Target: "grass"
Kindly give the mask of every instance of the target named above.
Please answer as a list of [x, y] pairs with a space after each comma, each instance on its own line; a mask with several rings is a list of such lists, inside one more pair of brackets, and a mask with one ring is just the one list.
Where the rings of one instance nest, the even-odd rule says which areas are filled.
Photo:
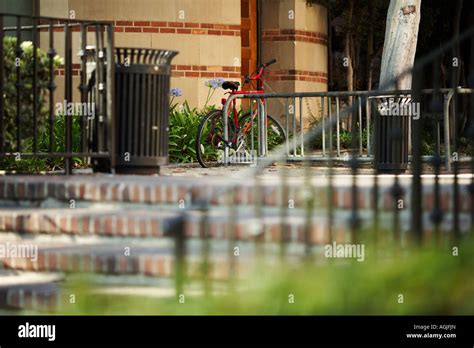
[[[240, 287], [238, 291], [208, 297], [202, 296], [186, 296], [186, 302], [181, 305], [173, 295], [166, 298], [157, 298], [133, 296], [101, 295], [92, 292], [93, 288], [87, 280], [73, 284], [67, 284], [67, 293], [77, 293], [77, 301], [75, 305], [66, 304], [59, 313], [64, 314], [89, 315], [359, 315], [471, 315], [474, 311], [474, 257], [474, 245], [472, 240], [459, 245], [459, 256], [453, 256], [452, 247], [437, 248], [433, 247], [405, 250], [397, 254], [392, 250], [378, 251], [379, 255], [375, 256], [375, 250], [366, 247], [365, 262], [358, 262], [354, 259], [327, 259], [322, 263], [309, 262], [293, 264], [283, 263], [274, 263], [256, 268], [249, 277], [239, 283]], [[294, 304], [289, 301], [290, 295], [294, 295]], [[403, 294], [403, 304], [398, 301]]]

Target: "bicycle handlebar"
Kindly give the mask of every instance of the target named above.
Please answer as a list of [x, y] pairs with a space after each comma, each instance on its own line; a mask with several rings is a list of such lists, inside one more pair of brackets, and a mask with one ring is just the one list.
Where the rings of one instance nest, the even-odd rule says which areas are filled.
[[275, 59], [273, 59], [269, 61], [266, 63], [262, 65], [265, 67], [267, 67], [277, 62], [277, 60]]
[[277, 62], [277, 60], [276, 59], [272, 59], [266, 63], [262, 64], [258, 67], [256, 72], [250, 76], [245, 76], [245, 82], [243, 83], [247, 83], [251, 81], [249, 80], [260, 80], [263, 73], [264, 69], [273, 64]]

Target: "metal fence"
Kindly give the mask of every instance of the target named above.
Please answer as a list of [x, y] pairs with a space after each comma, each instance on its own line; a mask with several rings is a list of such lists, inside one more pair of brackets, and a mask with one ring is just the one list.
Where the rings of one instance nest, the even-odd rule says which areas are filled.
[[[259, 95], [241, 94], [230, 96], [222, 111], [225, 144], [230, 140], [227, 116], [234, 99], [249, 99], [252, 113], [257, 112], [255, 123], [263, 128], [264, 132], [258, 131], [258, 144], [252, 144], [252, 151], [257, 147], [260, 156], [256, 166], [247, 169], [239, 176], [251, 185], [254, 223], [252, 230], [256, 259], [264, 259], [267, 230], [264, 225], [265, 207], [269, 195], [262, 177], [266, 168], [274, 164], [283, 164], [297, 158], [303, 161], [304, 169], [303, 182], [299, 181], [300, 207], [303, 213], [302, 237], [296, 242], [304, 245], [303, 259], [314, 257], [313, 224], [324, 222], [324, 228], [329, 237], [329, 243], [337, 239], [336, 225], [340, 225], [349, 232], [349, 243], [361, 243], [368, 242], [377, 247], [383, 238], [390, 238], [396, 248], [403, 246], [421, 246], [434, 239], [440, 245], [451, 245], [472, 234], [474, 223], [474, 163], [470, 154], [474, 149], [474, 124], [469, 122], [463, 134], [460, 133], [458, 98], [468, 98], [468, 121], [474, 114], [474, 94], [472, 88], [458, 88], [454, 83], [459, 67], [453, 67], [450, 72], [453, 78], [451, 88], [441, 88], [439, 69], [441, 56], [450, 53], [455, 44], [468, 39], [470, 43], [469, 62], [464, 63], [470, 67], [470, 87], [474, 80], [474, 27], [417, 61], [415, 67], [391, 82], [398, 86], [398, 80], [408, 74], [413, 75], [413, 90], [386, 91], [382, 85], [378, 91], [279, 94], [271, 93]], [[419, 117], [409, 116], [410, 148], [410, 175], [401, 175], [401, 170], [395, 166], [392, 176], [360, 175], [361, 164], [369, 158], [377, 166], [375, 153], [376, 147], [371, 132], [367, 130], [367, 138], [364, 142], [361, 135], [364, 129], [369, 130], [380, 116], [376, 116], [374, 107], [387, 98], [407, 98], [423, 107]], [[216, 203], [223, 209], [227, 209], [226, 235], [229, 245], [228, 252], [229, 274], [235, 277], [234, 270], [238, 261], [232, 251], [239, 237], [237, 224], [242, 182], [202, 194], [191, 208], [201, 211], [200, 226], [202, 244], [201, 259], [204, 266], [202, 275], [204, 291], [208, 294], [212, 291], [209, 271], [211, 228], [209, 222], [212, 210]], [[281, 259], [286, 261], [291, 240], [291, 223], [289, 217], [295, 213], [288, 204], [292, 189], [289, 184], [291, 173], [282, 167], [276, 194], [279, 198], [273, 207], [277, 209], [281, 227], [273, 240], [279, 242]], [[287, 141], [267, 154], [265, 123], [265, 105], [270, 99], [280, 99], [285, 107], [283, 123], [289, 135]], [[344, 120], [351, 123], [351, 143], [347, 150], [350, 174], [343, 178], [350, 194], [344, 197], [346, 214], [341, 219], [336, 201], [340, 201], [341, 176], [334, 175], [335, 160], [343, 158], [340, 139], [340, 122]], [[187, 256], [186, 252], [187, 238], [184, 233], [176, 233], [176, 283], [178, 296], [183, 290], [183, 279], [186, 275]], [[304, 131], [302, 106], [304, 98], [316, 98], [320, 99], [322, 118], [318, 125]], [[310, 162], [315, 159], [327, 161], [327, 167], [315, 178], [310, 170]], [[316, 155], [309, 153], [308, 145], [316, 136], [322, 136], [321, 153]], [[430, 135], [434, 145], [429, 155], [423, 157], [422, 140], [425, 135]], [[401, 125], [394, 122], [392, 126], [394, 131], [388, 141], [400, 141]], [[353, 96], [354, 102], [343, 110], [339, 110], [339, 99]], [[422, 89], [427, 70], [432, 72], [431, 89]], [[459, 156], [461, 134], [467, 143]], [[228, 147], [223, 162], [230, 164]], [[443, 165], [451, 174], [441, 176]], [[462, 159], [465, 163], [464, 174], [460, 174]], [[324, 105], [335, 105], [336, 113]], [[360, 197], [364, 196], [370, 198], [362, 204]], [[290, 105], [298, 112], [290, 113]], [[399, 206], [402, 198], [403, 210]]]
[[[402, 103], [402, 114], [404, 105], [411, 108], [412, 90], [382, 91], [334, 92], [271, 93], [261, 94], [257, 100], [254, 95], [241, 94], [230, 96], [227, 107], [236, 99], [250, 99], [251, 111], [256, 117], [255, 124], [261, 126], [262, 130], [256, 131], [258, 141], [251, 144], [251, 151], [258, 153], [260, 157], [270, 156], [266, 142], [266, 123], [262, 122], [268, 113], [267, 105], [272, 101], [283, 106], [284, 112], [279, 118], [282, 126], [291, 139], [286, 144], [285, 160], [292, 161], [310, 160], [315, 161], [348, 161], [350, 153], [355, 150], [359, 161], [375, 163], [375, 152], [388, 135], [381, 134], [382, 138], [375, 144], [374, 124], [381, 115], [380, 108], [391, 100], [396, 100], [397, 104]], [[447, 171], [451, 171], [454, 143], [459, 135], [453, 121], [459, 114], [460, 104], [472, 96], [474, 89], [458, 87], [454, 89], [444, 88], [436, 90], [432, 89], [424, 89], [420, 90], [419, 115], [400, 115], [416, 118], [432, 127], [431, 145], [422, 156], [423, 162], [429, 162], [439, 153]], [[313, 100], [321, 107], [318, 113], [320, 117], [308, 127], [303, 120], [309, 115], [305, 110], [309, 100]], [[315, 125], [321, 125], [321, 133], [312, 137], [308, 142], [304, 140], [305, 134]], [[461, 162], [470, 162], [469, 149], [463, 148], [455, 159]], [[347, 125], [349, 116], [354, 119], [355, 128], [352, 132], [342, 126], [343, 120]], [[342, 134], [348, 134], [356, 138], [355, 144], [350, 141], [341, 142]], [[408, 133], [408, 149], [411, 154], [412, 145], [411, 132]], [[355, 102], [350, 109], [347, 103], [350, 98]], [[412, 122], [407, 122], [410, 131]]]
[[[0, 158], [4, 161], [11, 159], [18, 161], [24, 158], [35, 158], [62, 159], [66, 175], [72, 172], [74, 158], [108, 158], [113, 164], [114, 142], [113, 107], [114, 49], [114, 31], [112, 23], [108, 22], [72, 20], [46, 17], [34, 17], [2, 13], [0, 19], [0, 95], [6, 96], [0, 100]], [[92, 84], [89, 82], [90, 70], [88, 66], [93, 61], [98, 77]], [[5, 20], [14, 18], [16, 25], [8, 27], [4, 26]], [[96, 50], [94, 56], [86, 55], [88, 46], [94, 46]], [[95, 141], [98, 146], [91, 146], [90, 141]], [[94, 95], [93, 105], [89, 98]], [[31, 38], [31, 41], [24, 41], [25, 37]]]

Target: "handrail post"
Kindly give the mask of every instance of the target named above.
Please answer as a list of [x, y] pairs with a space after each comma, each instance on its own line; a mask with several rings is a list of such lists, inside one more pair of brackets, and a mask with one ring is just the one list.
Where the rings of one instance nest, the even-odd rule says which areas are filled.
[[445, 166], [447, 171], [451, 171], [450, 147], [450, 134], [449, 113], [449, 109], [451, 100], [454, 94], [454, 90], [450, 90], [447, 95], [444, 96], [444, 110], [443, 114], [444, 118], [444, 128], [445, 162]]

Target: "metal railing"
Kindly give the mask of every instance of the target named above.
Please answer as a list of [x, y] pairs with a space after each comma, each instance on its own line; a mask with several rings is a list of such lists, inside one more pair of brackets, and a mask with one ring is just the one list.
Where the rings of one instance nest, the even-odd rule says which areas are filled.
[[[284, 107], [284, 114], [280, 117], [281, 123], [287, 135], [293, 136], [285, 143], [287, 161], [299, 161], [306, 159], [313, 161], [348, 161], [352, 145], [347, 146], [345, 155], [341, 145], [341, 134], [344, 129], [341, 124], [344, 119], [341, 115], [346, 109], [350, 110], [349, 106], [341, 107], [341, 102], [353, 97], [354, 103], [350, 112], [354, 112], [356, 131], [353, 135], [356, 137], [357, 154], [359, 161], [374, 162], [374, 154], [373, 131], [374, 119], [380, 115], [377, 110], [377, 101], [401, 98], [411, 98], [412, 90], [384, 91], [375, 91], [333, 92], [268, 93], [260, 95], [256, 98], [254, 94], [238, 94], [230, 96], [224, 108], [225, 113], [235, 99], [250, 99], [251, 113], [257, 115], [256, 125], [258, 123], [257, 142], [251, 144], [251, 152], [258, 152], [260, 158], [267, 156], [268, 151], [266, 122], [264, 122], [268, 113], [267, 105], [273, 100], [278, 101]], [[426, 153], [422, 158], [423, 162], [430, 162], [437, 152], [442, 157], [446, 170], [450, 172], [453, 159], [451, 151], [453, 147], [453, 140], [451, 136], [454, 130], [454, 125], [452, 121], [453, 113], [457, 108], [458, 102], [453, 96], [468, 96], [474, 93], [474, 89], [459, 87], [455, 89], [444, 88], [436, 90], [423, 88], [420, 92], [423, 97], [419, 116], [409, 115], [409, 117], [419, 117], [434, 122], [434, 135], [432, 153]], [[320, 116], [317, 123], [322, 125], [321, 142], [316, 150], [313, 145], [309, 152], [305, 146], [304, 135], [311, 127], [306, 126], [303, 120], [309, 116], [314, 116], [310, 110], [303, 112], [309, 100], [315, 100], [317, 104], [321, 106], [318, 112]], [[443, 101], [443, 107], [439, 113], [432, 109], [432, 104], [435, 97]], [[470, 161], [470, 157], [465, 152], [459, 154], [458, 160], [462, 162]], [[408, 140], [408, 146], [411, 150], [411, 135]], [[224, 118], [224, 124], [229, 121]], [[325, 126], [332, 123], [332, 127]], [[229, 134], [224, 134], [227, 139]]]
[[[0, 101], [0, 160], [14, 159], [19, 162], [24, 158], [32, 158], [63, 159], [65, 174], [72, 174], [73, 158], [108, 158], [114, 168], [114, 131], [113, 119], [114, 73], [114, 30], [112, 22], [73, 20], [44, 17], [35, 17], [1, 13], [0, 18], [0, 95], [6, 95]], [[95, 63], [99, 78], [91, 85], [88, 80], [87, 65], [92, 59]], [[97, 47], [94, 57], [86, 56], [86, 48], [89, 44]], [[6, 18], [14, 18], [16, 25], [5, 28], [4, 23]], [[89, 143], [93, 137], [99, 146], [93, 150]], [[92, 122], [97, 117], [98, 127], [92, 129]], [[93, 106], [89, 100], [91, 95], [95, 96]], [[27, 36], [31, 38], [31, 42], [26, 42], [22, 39]], [[7, 71], [13, 72], [15, 76], [6, 76]], [[8, 42], [13, 43], [14, 48], [6, 46]], [[79, 51], [77, 62], [73, 57]], [[91, 131], [95, 132], [92, 138], [88, 135]], [[79, 47], [73, 47], [77, 41]]]
[[[459, 88], [453, 81], [448, 89], [440, 89], [439, 59], [461, 41], [470, 40], [470, 61], [465, 63], [471, 68], [469, 82], [474, 81], [474, 27], [415, 62], [415, 66], [387, 85], [399, 85], [398, 80], [410, 73], [413, 77], [413, 90], [386, 91], [382, 85], [379, 91], [278, 94], [271, 93], [260, 95], [239, 94], [228, 98], [223, 110], [224, 142], [229, 140], [227, 114], [234, 99], [249, 99], [252, 114], [257, 107], [263, 109], [263, 100], [283, 98], [285, 107], [285, 123], [292, 126], [302, 113], [302, 98], [317, 98], [321, 100], [351, 96], [357, 100], [347, 108], [337, 111], [334, 116], [321, 107], [324, 120], [304, 133], [302, 124], [285, 142], [266, 154], [265, 133], [259, 136], [263, 144], [257, 145], [262, 154], [256, 165], [244, 170], [234, 183], [202, 193], [188, 209], [200, 210], [202, 251], [201, 258], [203, 265], [208, 265], [211, 234], [211, 211], [216, 204], [227, 211], [226, 237], [228, 241], [228, 259], [230, 275], [235, 278], [233, 272], [239, 259], [233, 254], [233, 248], [240, 239], [237, 226], [239, 205], [242, 201], [242, 185], [249, 186], [254, 224], [252, 231], [256, 259], [266, 259], [264, 220], [268, 213], [265, 208], [269, 193], [262, 178], [266, 168], [275, 164], [283, 164], [299, 155], [303, 163], [304, 175], [292, 188], [289, 184], [291, 173], [281, 165], [278, 184], [274, 193], [279, 199], [270, 206], [277, 210], [281, 227], [275, 239], [279, 241], [281, 261], [287, 261], [291, 229], [290, 217], [295, 215], [294, 207], [288, 204], [297, 194], [304, 219], [301, 238], [297, 240], [304, 245], [303, 259], [310, 260], [314, 255], [316, 244], [312, 227], [316, 218], [320, 223], [329, 243], [338, 240], [337, 229], [341, 227], [349, 233], [348, 243], [368, 243], [376, 250], [383, 245], [382, 239], [390, 238], [397, 251], [402, 247], [418, 247], [430, 242], [432, 236], [439, 247], [461, 242], [464, 236], [471, 236], [474, 229], [474, 203], [466, 204], [474, 201], [474, 160], [469, 156], [464, 157], [469, 167], [460, 175], [460, 157], [447, 159], [451, 153], [459, 151], [459, 130], [454, 100], [461, 95], [469, 97], [469, 114], [474, 116], [474, 95], [471, 88]], [[401, 170], [396, 165], [391, 176], [361, 175], [360, 171], [364, 158], [378, 158], [370, 151], [371, 137], [366, 143], [368, 152], [361, 151], [360, 134], [363, 115], [361, 111], [374, 98], [400, 96], [410, 96], [413, 102], [418, 103], [431, 96], [430, 102], [425, 102], [430, 117], [409, 118], [411, 159], [410, 174], [401, 176]], [[351, 143], [348, 150], [350, 175], [335, 176], [334, 165], [342, 150], [337, 144], [339, 125], [342, 120], [351, 122]], [[319, 156], [328, 163], [317, 176], [310, 171], [311, 156], [305, 150], [312, 138], [328, 134], [327, 152]], [[183, 291], [183, 279], [186, 275], [187, 252], [186, 254], [187, 236], [183, 233], [176, 233], [176, 272], [177, 296]], [[422, 157], [422, 129], [429, 124], [431, 132], [436, 144], [430, 157]], [[467, 141], [466, 154], [474, 151], [474, 124], [469, 124], [464, 135]], [[211, 292], [208, 267], [204, 267], [202, 278], [206, 295]], [[289, 115], [288, 106], [295, 99], [300, 99], [299, 115]], [[426, 69], [432, 70], [431, 89], [422, 89]], [[260, 110], [255, 124], [265, 126], [266, 110]], [[368, 111], [366, 125], [367, 129], [376, 121]], [[400, 141], [400, 132], [392, 132], [390, 141]], [[450, 175], [441, 175], [443, 165], [452, 170]], [[341, 217], [340, 199], [344, 200], [344, 218]], [[450, 75], [455, 76], [458, 68], [454, 66]], [[336, 138], [336, 155], [331, 141]], [[341, 197], [341, 186], [348, 188]], [[229, 154], [226, 148], [225, 159], [226, 165]], [[395, 131], [401, 124], [394, 124]]]

